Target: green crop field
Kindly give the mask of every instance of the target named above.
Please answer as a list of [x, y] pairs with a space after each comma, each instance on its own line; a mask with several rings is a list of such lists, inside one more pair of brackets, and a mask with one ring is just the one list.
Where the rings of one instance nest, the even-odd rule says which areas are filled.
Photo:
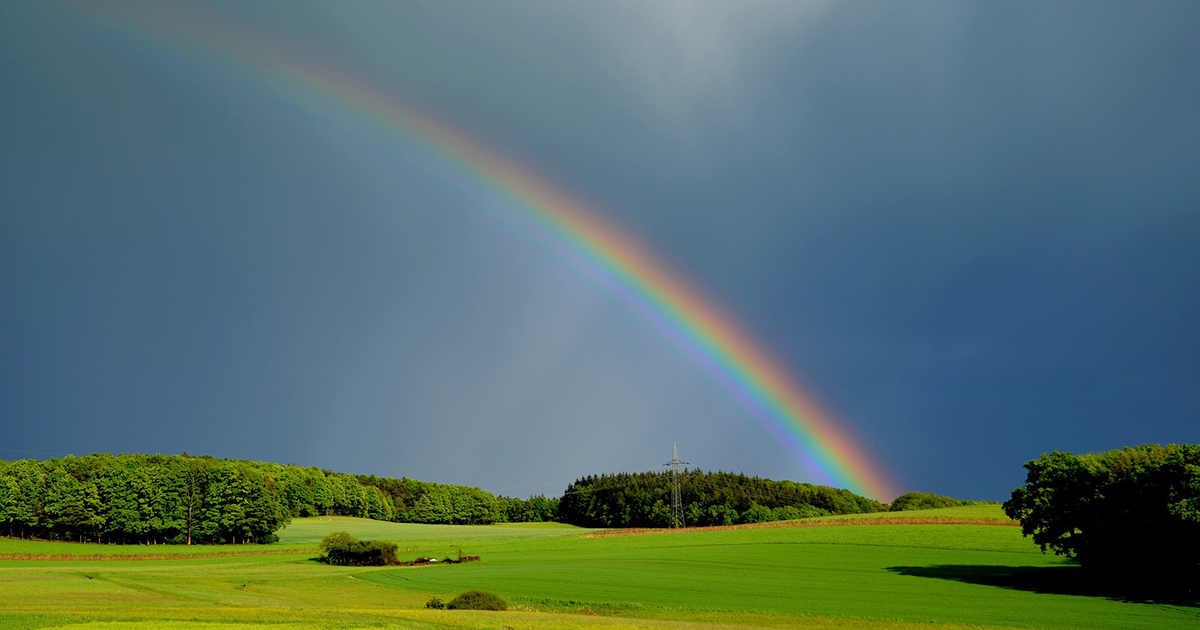
[[335, 517], [299, 518], [279, 533], [281, 543], [309, 543], [312, 548], [327, 534], [333, 531], [347, 531], [357, 538], [399, 541], [421, 540], [426, 541], [454, 541], [504, 539], [508, 540], [577, 534], [590, 531], [570, 526], [554, 523], [524, 523], [497, 525], [427, 525], [383, 522], [357, 518]]
[[[322, 628], [616, 629], [638, 627], [692, 629], [723, 627], [929, 629], [993, 627], [1050, 628], [1200, 628], [1200, 608], [1072, 594], [1076, 569], [1056, 557], [1044, 555], [1013, 526], [980, 524], [927, 524], [927, 520], [1005, 521], [995, 505], [891, 514], [882, 517], [917, 519], [913, 524], [830, 524], [828, 519], [811, 519], [806, 527], [773, 527], [613, 536], [563, 526], [428, 526], [339, 518], [298, 519], [281, 533], [279, 545], [222, 547], [109, 546], [0, 539], [0, 628], [144, 629], [150, 628], [222, 630], [257, 625], [279, 630]], [[328, 532], [345, 530], [361, 538], [389, 539], [400, 544], [402, 557], [478, 554], [483, 561], [459, 565], [381, 568], [330, 567], [313, 561], [316, 542]], [[433, 595], [446, 599], [476, 587], [507, 597], [513, 609], [502, 613], [426, 610], [423, 603]]]

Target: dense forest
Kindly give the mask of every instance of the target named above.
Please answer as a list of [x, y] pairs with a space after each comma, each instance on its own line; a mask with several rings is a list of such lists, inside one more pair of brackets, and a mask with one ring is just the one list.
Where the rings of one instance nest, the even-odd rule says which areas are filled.
[[[886, 505], [846, 490], [789, 481], [776, 481], [732, 473], [690, 470], [680, 473], [679, 481], [685, 522], [688, 526], [722, 525], [794, 519], [831, 514], [863, 513], [887, 510]], [[570, 484], [562, 497], [557, 516], [559, 521], [587, 527], [666, 527], [671, 525], [671, 478], [669, 472], [648, 472], [639, 474], [622, 473], [582, 478]]]
[[476, 488], [401, 479], [349, 475], [289, 465], [188, 456], [100, 454], [47, 460], [0, 461], [0, 535], [65, 540], [123, 543], [238, 543], [275, 541], [274, 533], [294, 516], [345, 515], [404, 522], [460, 524], [488, 524], [497, 522], [553, 520], [558, 501], [537, 497], [527, 500], [496, 496]]

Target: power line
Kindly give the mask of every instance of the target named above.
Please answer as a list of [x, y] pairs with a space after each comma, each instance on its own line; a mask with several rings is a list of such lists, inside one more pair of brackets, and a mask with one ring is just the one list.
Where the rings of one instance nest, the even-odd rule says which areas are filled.
[[677, 443], [673, 443], [673, 455], [672, 460], [663, 465], [671, 467], [672, 483], [672, 516], [673, 526], [677, 528], [685, 526], [678, 475], [680, 465], [687, 465], [690, 463], [679, 460], [677, 449]]

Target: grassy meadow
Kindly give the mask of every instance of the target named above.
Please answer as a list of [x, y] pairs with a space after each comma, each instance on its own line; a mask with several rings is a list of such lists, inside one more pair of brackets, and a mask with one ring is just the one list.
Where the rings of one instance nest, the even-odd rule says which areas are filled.
[[[717, 629], [721, 627], [927, 629], [994, 627], [1037, 628], [1200, 628], [1200, 608], [1073, 594], [1077, 570], [1057, 557], [1044, 555], [1013, 526], [946, 522], [1005, 522], [996, 505], [877, 515], [878, 520], [913, 519], [913, 523], [837, 524], [838, 518], [808, 519], [806, 527], [764, 527], [614, 536], [563, 526], [441, 526], [387, 523], [338, 517], [298, 519], [281, 532], [279, 544], [211, 547], [121, 546], [0, 540], [0, 628], [146, 629], [151, 628], [220, 630], [258, 625], [279, 630], [318, 628], [612, 629], [629, 628]], [[482, 562], [448, 566], [373, 568], [327, 566], [314, 561], [316, 543], [328, 532], [345, 530], [360, 538], [393, 540], [401, 546], [400, 557], [453, 556], [461, 545], [463, 553], [481, 555]], [[507, 597], [511, 611], [499, 613], [423, 609], [428, 597], [448, 598], [476, 587]]]

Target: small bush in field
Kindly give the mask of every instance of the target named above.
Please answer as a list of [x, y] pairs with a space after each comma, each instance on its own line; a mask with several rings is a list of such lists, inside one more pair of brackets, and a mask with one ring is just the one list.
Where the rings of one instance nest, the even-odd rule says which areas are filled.
[[426, 601], [425, 607], [429, 609], [445, 609], [446, 605], [444, 601], [439, 597], [433, 597]]
[[494, 594], [479, 590], [471, 590], [459, 595], [446, 604], [446, 609], [475, 610], [481, 610], [502, 611], [507, 609], [507, 602], [502, 598]]

